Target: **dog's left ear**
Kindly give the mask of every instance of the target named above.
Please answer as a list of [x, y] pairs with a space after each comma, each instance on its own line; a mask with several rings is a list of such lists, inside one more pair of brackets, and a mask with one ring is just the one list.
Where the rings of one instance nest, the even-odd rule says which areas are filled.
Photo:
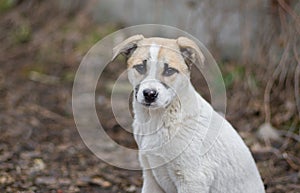
[[204, 63], [205, 59], [203, 54], [200, 49], [195, 42], [188, 38], [184, 37], [180, 37], [177, 39], [177, 43], [180, 49], [182, 55], [185, 61], [185, 62], [189, 68], [190, 69], [193, 63], [197, 62], [202, 65], [204, 65]]
[[113, 52], [111, 61], [113, 61], [119, 54], [123, 54], [124, 55], [128, 58], [135, 50], [137, 48], [137, 44], [140, 40], [144, 39], [144, 36], [142, 35], [135, 35], [131, 37], [130, 37], [119, 44], [113, 48]]

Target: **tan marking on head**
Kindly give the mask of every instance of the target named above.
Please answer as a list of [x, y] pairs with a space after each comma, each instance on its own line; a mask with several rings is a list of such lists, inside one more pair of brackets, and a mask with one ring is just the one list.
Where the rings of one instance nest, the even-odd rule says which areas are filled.
[[184, 73], [188, 72], [188, 68], [184, 61], [184, 60], [179, 50], [179, 48], [176, 49], [176, 47], [172, 48], [169, 46], [167, 47], [163, 47], [160, 52], [159, 55], [159, 60], [163, 61], [169, 65], [169, 67], [172, 67]]
[[128, 64], [128, 68], [132, 67], [134, 65], [142, 63], [144, 59], [148, 60], [150, 57], [149, 49], [153, 43], [161, 47], [158, 53], [158, 61], [162, 61], [169, 64], [169, 66], [177, 69], [181, 72], [186, 73], [188, 72], [188, 68], [184, 61], [183, 57], [182, 56], [178, 45], [175, 39], [171, 39], [161, 38], [153, 37], [155, 38], [145, 38], [139, 42], [138, 43], [138, 47], [131, 57], [129, 59], [127, 62]]
[[128, 66], [127, 67], [129, 68], [137, 64], [142, 64], [145, 59], [147, 60], [149, 57], [149, 48], [148, 46], [144, 46], [138, 45], [138, 48], [136, 50], [128, 60], [127, 63]]

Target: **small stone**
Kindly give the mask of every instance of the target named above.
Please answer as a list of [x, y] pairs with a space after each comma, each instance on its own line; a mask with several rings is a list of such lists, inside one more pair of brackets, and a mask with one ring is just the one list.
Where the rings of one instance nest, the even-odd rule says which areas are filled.
[[8, 175], [10, 174], [4, 173], [0, 175], [0, 185], [5, 185], [12, 184], [15, 180], [11, 177], [13, 176]]
[[102, 183], [102, 187], [106, 188], [111, 186], [112, 184], [108, 181], [103, 181]]
[[32, 167], [30, 169], [31, 172], [38, 172], [43, 170], [47, 167], [46, 166], [43, 160], [38, 158], [36, 159], [34, 159], [33, 163], [34, 161], [34, 163]]
[[130, 186], [126, 188], [126, 192], [136, 192], [136, 186], [134, 185], [130, 185]]
[[20, 157], [23, 159], [28, 159], [36, 157], [39, 157], [41, 153], [36, 151], [27, 151], [29, 152], [25, 152], [21, 153]]
[[10, 187], [6, 187], [6, 192], [13, 192], [13, 189]]
[[58, 181], [59, 184], [62, 185], [70, 185], [71, 184], [71, 180], [67, 178], [60, 178]]
[[70, 191], [68, 192], [80, 192], [80, 190], [77, 186], [71, 185], [68, 190]]
[[93, 177], [91, 181], [92, 184], [99, 185], [104, 188], [108, 188], [109, 187], [113, 185], [108, 181], [105, 180], [100, 177]]
[[53, 185], [57, 184], [57, 182], [56, 178], [52, 177], [42, 176], [44, 177], [37, 177], [35, 181], [36, 184], [41, 185]]
[[86, 176], [84, 176], [80, 177], [78, 180], [77, 178], [76, 185], [82, 187], [84, 186], [87, 186], [91, 180], [91, 178]]

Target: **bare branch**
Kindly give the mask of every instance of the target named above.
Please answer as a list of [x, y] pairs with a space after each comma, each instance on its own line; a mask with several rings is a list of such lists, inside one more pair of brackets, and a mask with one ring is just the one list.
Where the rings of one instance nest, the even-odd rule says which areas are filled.
[[265, 118], [265, 122], [270, 122], [271, 120], [270, 102], [270, 96], [271, 90], [276, 79], [280, 73], [282, 69], [282, 68], [286, 61], [288, 57], [289, 53], [290, 43], [288, 42], [287, 46], [286, 46], [281, 58], [280, 62], [279, 63], [273, 73], [271, 77], [267, 83], [266, 88], [264, 94], [264, 102]]
[[278, 0], [279, 5], [292, 17], [295, 22], [295, 27], [297, 32], [300, 33], [300, 18], [294, 10], [283, 0]]
[[295, 71], [294, 82], [295, 86], [294, 84], [294, 91], [296, 103], [297, 108], [298, 112], [299, 120], [300, 118], [300, 105], [299, 88], [300, 72], [300, 59], [297, 52], [296, 44], [294, 44], [293, 49], [294, 55], [297, 62], [297, 66]]

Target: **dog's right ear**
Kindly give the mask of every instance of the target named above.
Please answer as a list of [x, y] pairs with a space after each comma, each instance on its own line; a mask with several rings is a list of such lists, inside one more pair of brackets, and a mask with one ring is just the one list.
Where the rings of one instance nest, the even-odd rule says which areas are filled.
[[137, 47], [137, 43], [141, 40], [144, 39], [144, 36], [139, 34], [140, 35], [135, 35], [131, 37], [130, 37], [119, 44], [113, 48], [112, 54], [112, 58], [111, 61], [113, 61], [119, 54], [123, 54], [124, 55], [128, 58], [134, 52]]

